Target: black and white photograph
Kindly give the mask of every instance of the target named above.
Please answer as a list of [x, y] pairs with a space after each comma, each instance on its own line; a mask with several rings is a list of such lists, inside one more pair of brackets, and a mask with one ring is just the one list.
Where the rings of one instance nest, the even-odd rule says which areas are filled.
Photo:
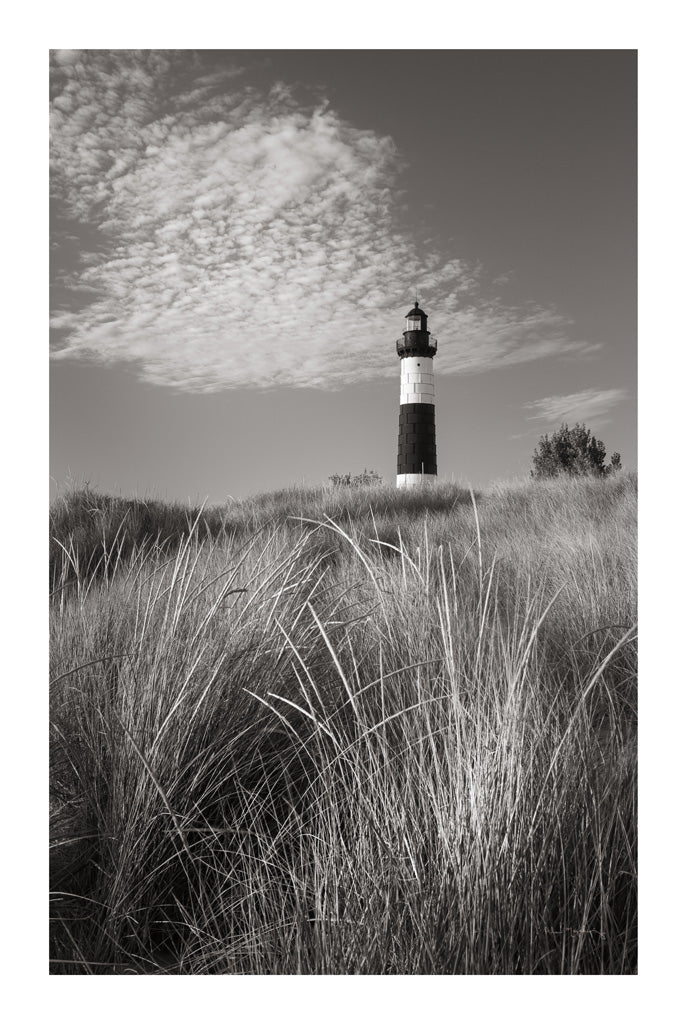
[[403, 48], [49, 49], [50, 92], [49, 625], [49, 968], [49, 975], [628, 976], [638, 973], [637, 676], [637, 49], [430, 49], [423, 39], [421, 6], [405, 24]]

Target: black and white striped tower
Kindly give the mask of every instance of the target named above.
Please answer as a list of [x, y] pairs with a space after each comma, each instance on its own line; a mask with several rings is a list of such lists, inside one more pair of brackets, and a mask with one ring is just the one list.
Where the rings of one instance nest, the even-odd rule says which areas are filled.
[[433, 338], [427, 328], [427, 316], [415, 300], [414, 308], [406, 315], [406, 330], [396, 344], [397, 352], [401, 360], [401, 374], [397, 480], [397, 487], [409, 487], [436, 480], [437, 469], [433, 359], [437, 349], [437, 339]]

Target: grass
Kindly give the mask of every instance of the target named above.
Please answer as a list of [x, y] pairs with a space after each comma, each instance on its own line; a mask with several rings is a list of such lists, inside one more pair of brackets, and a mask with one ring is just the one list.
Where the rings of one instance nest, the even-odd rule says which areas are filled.
[[452, 484], [412, 493], [385, 487], [295, 489], [207, 510], [73, 493], [52, 508], [51, 969], [54, 973], [460, 974], [465, 973], [630, 973], [636, 971], [636, 478], [628, 473], [609, 480], [580, 479], [497, 487], [474, 497]]

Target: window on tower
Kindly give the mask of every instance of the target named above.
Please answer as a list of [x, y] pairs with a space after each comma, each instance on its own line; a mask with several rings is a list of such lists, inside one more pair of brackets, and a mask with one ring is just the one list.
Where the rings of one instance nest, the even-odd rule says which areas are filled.
[[406, 318], [406, 330], [410, 331], [417, 330], [421, 329], [421, 318]]

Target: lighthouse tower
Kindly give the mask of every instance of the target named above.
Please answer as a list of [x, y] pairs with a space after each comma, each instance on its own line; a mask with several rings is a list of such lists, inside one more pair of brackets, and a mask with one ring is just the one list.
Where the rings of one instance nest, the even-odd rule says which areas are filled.
[[406, 328], [402, 337], [396, 341], [397, 352], [401, 360], [401, 374], [397, 480], [397, 487], [412, 487], [427, 481], [435, 481], [437, 474], [433, 358], [437, 349], [437, 339], [432, 337], [427, 328], [427, 316], [415, 300], [414, 308], [406, 315]]

